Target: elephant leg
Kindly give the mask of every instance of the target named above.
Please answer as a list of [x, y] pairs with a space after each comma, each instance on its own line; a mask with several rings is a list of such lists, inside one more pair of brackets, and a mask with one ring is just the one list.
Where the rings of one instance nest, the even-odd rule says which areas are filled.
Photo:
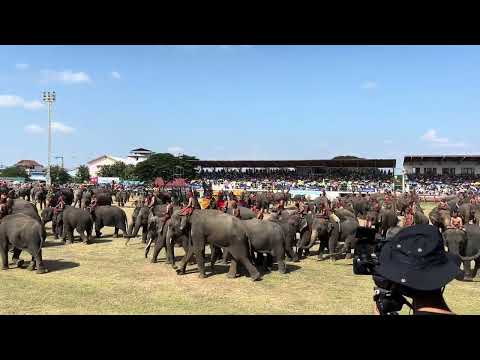
[[128, 234], [131, 235], [133, 233], [134, 223], [133, 221], [128, 227]]
[[70, 226], [66, 225], [64, 230], [66, 239], [67, 239], [66, 243], [68, 244], [72, 244], [74, 241], [73, 230]]
[[473, 261], [475, 262], [474, 268], [472, 274], [472, 278], [475, 278], [477, 275], [477, 273], [480, 267], [480, 260], [476, 259], [478, 260]]
[[222, 259], [222, 264], [226, 265], [228, 264], [228, 260], [231, 259], [230, 253], [229, 253], [228, 249], [224, 249]]
[[236, 258], [237, 261], [241, 263], [246, 268], [249, 273], [252, 280], [254, 281], [259, 280], [261, 279], [261, 275], [249, 259], [248, 255], [247, 246], [241, 247], [240, 246], [230, 250], [232, 257], [232, 258]]
[[35, 260], [37, 267], [37, 274], [41, 274], [49, 272], [48, 271], [44, 265], [42, 257], [42, 250], [40, 249], [35, 249], [36, 253]]
[[229, 272], [227, 274], [227, 278], [235, 278], [237, 273], [237, 261], [233, 258], [232, 257], [229, 269]]
[[[180, 263], [179, 269], [176, 270], [176, 271], [178, 275], [185, 274], [186, 268], [186, 266], [188, 262], [191, 258], [193, 254], [193, 246], [189, 246], [187, 251], [185, 255], [182, 259]], [[174, 265], [173, 263], [172, 266]]]
[[[84, 244], [88, 244], [89, 241], [88, 238], [85, 233], [86, 232], [85, 229], [81, 228], [76, 228], [77, 232], [78, 232], [81, 239]], [[72, 232], [72, 243], [73, 241], [73, 230]]]
[[285, 249], [282, 247], [275, 249], [273, 256], [274, 255], [278, 264], [278, 270], [281, 274], [285, 274], [286, 273], [285, 254]]
[[174, 269], [176, 269], [175, 260], [174, 247], [172, 243], [164, 235], [165, 239], [165, 243], [167, 258], [167, 264], [171, 264]]
[[473, 281], [473, 279], [471, 267], [471, 262], [469, 261], [464, 261], [463, 264], [465, 277], [464, 275], [464, 281]]
[[212, 273], [214, 273], [215, 272], [214, 267], [218, 257], [218, 248], [212, 245], [210, 245], [211, 251], [210, 261], [210, 265]]
[[297, 262], [299, 261], [299, 257], [298, 256], [293, 249], [293, 247], [292, 246], [288, 246], [285, 250], [292, 262]]
[[197, 262], [197, 264], [199, 272], [199, 278], [205, 278], [206, 276], [205, 271], [205, 267], [204, 263], [205, 261], [204, 252], [205, 250], [204, 245], [198, 244], [194, 244], [193, 248]]
[[8, 268], [8, 245], [5, 243], [0, 245], [0, 253], [2, 261], [2, 270], [7, 270]]
[[[163, 241], [159, 238], [158, 237], [154, 240], [151, 241], [155, 241], [154, 248], [153, 257], [152, 255], [151, 263], [156, 263], [160, 252], [164, 246]], [[168, 255], [167, 256], [168, 258]]]
[[24, 261], [22, 260], [20, 260], [20, 255], [22, 251], [22, 250], [17, 248], [13, 248], [13, 253], [12, 260], [15, 265], [19, 268], [21, 268], [24, 263]]
[[147, 237], [148, 229], [148, 225], [143, 225], [142, 230], [142, 241], [145, 243], [147, 243]]
[[95, 222], [95, 228], [96, 238], [100, 238], [102, 234], [100, 230], [101, 230], [102, 226], [101, 226], [100, 222]]
[[116, 238], [120, 237], [118, 235], [119, 229], [120, 228], [116, 227], [114, 229], [114, 236], [112, 237]]

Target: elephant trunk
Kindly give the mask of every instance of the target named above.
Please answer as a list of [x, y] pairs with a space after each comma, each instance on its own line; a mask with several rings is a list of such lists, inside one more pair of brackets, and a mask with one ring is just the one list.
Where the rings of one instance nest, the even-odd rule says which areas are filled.
[[318, 235], [318, 230], [316, 229], [312, 229], [312, 230], [309, 243], [308, 244], [308, 245], [301, 246], [302, 249], [309, 249], [314, 246], [316, 239], [317, 241]]

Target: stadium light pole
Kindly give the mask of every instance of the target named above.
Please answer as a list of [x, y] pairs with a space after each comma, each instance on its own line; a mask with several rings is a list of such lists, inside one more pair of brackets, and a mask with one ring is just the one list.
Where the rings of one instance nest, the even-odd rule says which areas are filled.
[[52, 106], [56, 99], [56, 95], [55, 91], [51, 92], [43, 92], [43, 101], [47, 103], [48, 105], [48, 154], [47, 177], [47, 186], [51, 186], [51, 149], [52, 145], [51, 126], [51, 120]]

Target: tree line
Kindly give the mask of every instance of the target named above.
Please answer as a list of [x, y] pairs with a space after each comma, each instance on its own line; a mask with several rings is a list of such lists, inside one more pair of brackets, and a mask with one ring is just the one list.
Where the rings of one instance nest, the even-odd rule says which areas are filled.
[[[131, 180], [142, 181], [147, 183], [152, 182], [158, 177], [162, 177], [165, 181], [169, 181], [176, 177], [182, 177], [186, 179], [191, 179], [195, 177], [195, 169], [192, 160], [199, 160], [193, 156], [184, 155], [177, 157], [169, 153], [157, 153], [152, 155], [147, 159], [135, 165], [128, 165], [119, 161], [111, 165], [102, 166], [97, 175], [101, 177], [117, 177], [123, 180]], [[63, 184], [72, 182], [79, 183], [89, 182], [91, 176], [88, 167], [85, 165], [80, 166], [77, 170], [76, 176], [72, 177], [64, 168], [56, 165], [51, 167], [51, 171], [52, 183], [59, 184]], [[24, 168], [13, 166], [0, 171], [0, 177], [20, 177], [29, 180], [28, 175]]]

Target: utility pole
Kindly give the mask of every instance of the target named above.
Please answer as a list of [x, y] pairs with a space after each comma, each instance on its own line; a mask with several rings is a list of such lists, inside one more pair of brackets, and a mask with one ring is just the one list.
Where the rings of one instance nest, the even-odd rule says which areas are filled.
[[48, 105], [48, 157], [47, 174], [47, 178], [46, 180], [47, 186], [51, 186], [51, 153], [52, 143], [51, 126], [52, 122], [51, 120], [52, 106], [56, 99], [56, 95], [55, 91], [51, 92], [43, 92], [43, 101], [47, 103]]

